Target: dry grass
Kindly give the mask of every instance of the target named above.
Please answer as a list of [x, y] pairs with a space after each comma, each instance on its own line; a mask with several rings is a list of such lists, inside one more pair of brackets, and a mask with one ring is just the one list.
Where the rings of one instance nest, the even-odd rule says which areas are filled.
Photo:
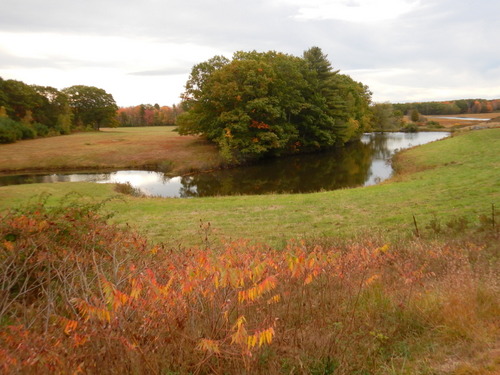
[[56, 137], [22, 141], [12, 144], [0, 145], [0, 172], [5, 173], [32, 172], [36, 171], [127, 168], [154, 168], [175, 174], [180, 174], [196, 170], [208, 170], [220, 166], [221, 160], [215, 147], [197, 137], [191, 136], [180, 136], [170, 127], [145, 127], [141, 128], [129, 128], [103, 129], [99, 132], [81, 133]]
[[[450, 130], [459, 129], [466, 130], [477, 125], [486, 128], [493, 128], [500, 127], [500, 121], [488, 121], [499, 117], [500, 113], [481, 113], [479, 114], [469, 114], [447, 115], [423, 115], [429, 121], [434, 121], [439, 123], [444, 128], [438, 128], [434, 130]], [[404, 119], [407, 123], [411, 122], [410, 116], [404, 116]], [[463, 118], [463, 120], [457, 119], [451, 119], [446, 117], [456, 117]], [[427, 125], [425, 123], [419, 123], [420, 126], [424, 127]], [[466, 120], [470, 118], [474, 120]], [[428, 129], [427, 130], [432, 130], [432, 128]]]
[[[478, 114], [465, 114], [442, 116], [424, 116], [430, 121], [436, 121], [446, 129], [461, 128], [468, 128], [473, 126], [496, 127], [489, 124], [485, 124], [484, 122], [499, 116], [499, 113], [482, 113]], [[445, 117], [459, 117], [465, 120], [450, 119]], [[474, 120], [466, 121], [470, 118], [477, 119], [483, 119], [481, 120]]]

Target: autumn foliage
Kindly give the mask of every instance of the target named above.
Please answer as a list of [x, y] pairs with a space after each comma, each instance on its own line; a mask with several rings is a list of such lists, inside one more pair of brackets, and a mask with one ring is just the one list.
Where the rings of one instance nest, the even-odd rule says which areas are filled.
[[491, 248], [473, 243], [427, 243], [416, 241], [394, 244], [375, 241], [330, 243], [292, 241], [282, 250], [241, 240], [216, 246], [205, 243], [200, 248], [170, 249], [160, 245], [152, 245], [129, 229], [120, 229], [107, 223], [97, 206], [69, 203], [52, 209], [41, 203], [5, 214], [0, 223], [0, 371], [6, 373], [167, 374], [236, 374], [249, 373], [341, 374], [363, 371], [367, 373], [386, 373], [388, 363], [406, 363], [405, 349], [416, 338], [431, 335], [436, 340], [451, 340], [457, 337], [470, 343], [485, 342], [499, 333], [495, 322], [500, 311], [498, 274], [493, 272], [498, 262]]
[[131, 107], [123, 107], [118, 109], [117, 114], [117, 118], [120, 125], [121, 126], [167, 126], [175, 125], [177, 116], [182, 113], [182, 109], [174, 104], [172, 107], [166, 106], [160, 106], [157, 104], [153, 105], [145, 104]]

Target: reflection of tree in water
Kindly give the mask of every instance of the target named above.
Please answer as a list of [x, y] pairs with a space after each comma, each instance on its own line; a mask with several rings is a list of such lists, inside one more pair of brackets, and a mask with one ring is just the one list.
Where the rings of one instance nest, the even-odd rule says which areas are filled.
[[387, 144], [387, 134], [383, 133], [372, 133], [368, 135], [368, 140], [367, 144], [373, 149], [374, 155], [377, 159], [389, 159], [392, 155], [392, 150], [388, 149]]
[[39, 183], [44, 181], [38, 176], [33, 176], [25, 175], [21, 176], [17, 175], [14, 175], [10, 176], [0, 176], [0, 186], [5, 186], [22, 184], [35, 183]]
[[60, 174], [20, 175], [0, 176], [0, 186], [4, 186], [24, 184], [44, 183], [67, 182], [77, 181], [94, 182], [106, 180], [110, 180], [110, 173], [104, 173], [94, 174], [83, 173], [79, 174]]
[[181, 179], [182, 187], [180, 193], [181, 197], [247, 194], [285, 193], [302, 193], [336, 189], [361, 185], [367, 180], [373, 152], [371, 146], [360, 142], [355, 142], [341, 149], [325, 153], [303, 155], [267, 160], [256, 165], [236, 169], [219, 171], [214, 173], [191, 176]]

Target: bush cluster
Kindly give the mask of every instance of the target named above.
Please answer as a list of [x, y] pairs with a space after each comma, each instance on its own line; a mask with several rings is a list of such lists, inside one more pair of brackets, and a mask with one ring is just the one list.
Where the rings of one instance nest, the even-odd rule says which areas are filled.
[[19, 140], [32, 139], [39, 137], [45, 137], [51, 135], [56, 135], [65, 134], [56, 129], [50, 129], [45, 125], [40, 123], [26, 124], [18, 122], [6, 117], [0, 117], [0, 143], [13, 143]]
[[20, 123], [5, 117], [0, 117], [0, 143], [12, 143], [18, 140], [25, 139], [31, 139], [36, 138], [37, 134], [36, 130], [32, 127], [25, 124]]
[[400, 129], [402, 132], [415, 133], [413, 132], [418, 132], [418, 128], [419, 129], [417, 124], [413, 122], [409, 122], [411, 123], [407, 123]]

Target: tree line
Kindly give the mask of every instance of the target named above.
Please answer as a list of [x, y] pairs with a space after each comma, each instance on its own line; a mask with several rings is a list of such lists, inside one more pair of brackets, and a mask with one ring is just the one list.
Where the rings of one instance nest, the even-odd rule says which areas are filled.
[[230, 161], [244, 161], [272, 155], [314, 151], [342, 145], [358, 137], [370, 127], [370, 92], [366, 86], [345, 75], [333, 70], [332, 65], [319, 47], [312, 47], [299, 57], [273, 51], [265, 52], [236, 52], [231, 60], [219, 55], [194, 66], [184, 92], [182, 105], [186, 112], [179, 116], [177, 123], [180, 134], [201, 134], [218, 145], [223, 156]]
[[0, 143], [9, 143], [21, 139], [27, 139], [54, 135], [67, 134], [75, 130], [94, 129], [98, 130], [100, 127], [117, 126], [116, 113], [118, 108], [112, 95], [102, 89], [92, 86], [76, 85], [60, 90], [49, 86], [29, 85], [23, 82], [15, 80], [5, 80], [0, 77]]
[[142, 104], [137, 106], [125, 107], [119, 108], [117, 114], [117, 119], [119, 123], [119, 126], [129, 127], [148, 126], [170, 126], [175, 125], [177, 117], [183, 112], [181, 107], [174, 104], [172, 107], [166, 106], [161, 106], [157, 104], [153, 105], [149, 104]]
[[417, 110], [420, 114], [427, 115], [442, 115], [465, 114], [469, 114], [488, 113], [500, 110], [500, 99], [489, 100], [483, 99], [459, 99], [461, 100], [423, 102], [401, 103], [397, 103], [393, 104], [395, 110], [397, 110], [404, 114], [408, 114], [413, 110]]

